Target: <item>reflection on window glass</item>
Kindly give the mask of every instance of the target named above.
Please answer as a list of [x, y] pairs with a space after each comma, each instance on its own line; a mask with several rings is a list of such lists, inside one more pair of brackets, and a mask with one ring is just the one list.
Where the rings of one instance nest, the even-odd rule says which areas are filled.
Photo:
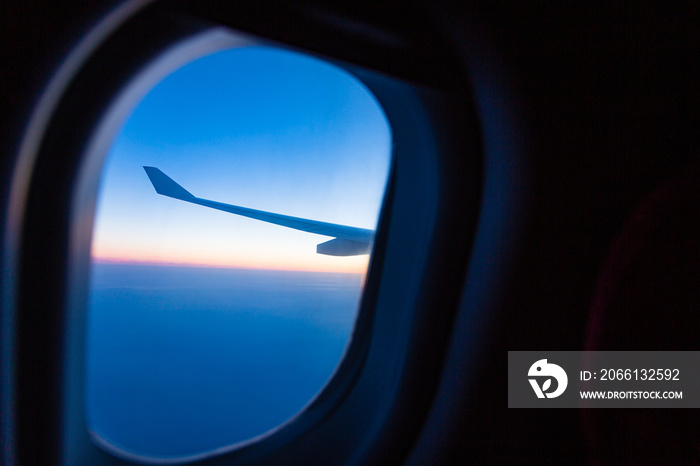
[[[132, 453], [153, 457], [186, 457], [245, 441], [269, 432], [297, 414], [319, 393], [341, 360], [352, 333], [369, 258], [367, 253], [378, 218], [390, 165], [391, 135], [384, 113], [366, 88], [344, 70], [304, 55], [267, 47], [246, 47], [205, 56], [177, 70], [155, 86], [133, 111], [109, 151], [101, 184], [93, 239], [87, 361], [87, 421], [98, 443]], [[249, 219], [228, 206], [240, 206], [258, 211]]]

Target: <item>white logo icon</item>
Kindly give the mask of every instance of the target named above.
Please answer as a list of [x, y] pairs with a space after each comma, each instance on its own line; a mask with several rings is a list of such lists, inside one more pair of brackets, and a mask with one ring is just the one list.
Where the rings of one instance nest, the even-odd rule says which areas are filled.
[[[535, 362], [530, 368], [528, 372], [528, 377], [546, 378], [541, 387], [536, 378], [530, 378], [529, 381], [538, 398], [555, 398], [561, 395], [566, 389], [568, 382], [568, 378], [566, 372], [559, 366], [555, 364], [547, 363], [547, 359], [542, 359]], [[552, 377], [557, 381], [556, 391], [551, 392], [546, 391], [551, 387]]]

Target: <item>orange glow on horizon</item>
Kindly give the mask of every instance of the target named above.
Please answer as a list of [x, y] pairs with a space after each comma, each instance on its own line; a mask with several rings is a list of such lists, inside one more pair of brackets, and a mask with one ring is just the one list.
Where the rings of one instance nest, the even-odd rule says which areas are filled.
[[342, 257], [324, 255], [316, 253], [317, 238], [300, 236], [305, 243], [278, 240], [268, 237], [261, 238], [258, 244], [229, 241], [225, 238], [212, 237], [208, 231], [203, 230], [196, 236], [187, 236], [185, 246], [182, 239], [172, 234], [163, 234], [157, 237], [142, 235], [137, 232], [116, 232], [93, 236], [91, 258], [98, 261], [180, 265], [185, 266], [297, 271], [333, 272], [342, 273], [366, 273], [369, 262], [369, 255]]
[[271, 261], [260, 258], [256, 261], [242, 261], [234, 262], [224, 257], [219, 260], [211, 257], [198, 259], [192, 258], [184, 258], [176, 259], [156, 256], [147, 257], [98, 255], [93, 252], [91, 259], [96, 262], [172, 266], [179, 266], [246, 269], [312, 272], [347, 273], [352, 274], [363, 274], [367, 272], [369, 260], [369, 255], [334, 258], [337, 260], [327, 264], [319, 263], [306, 264], [292, 261]]

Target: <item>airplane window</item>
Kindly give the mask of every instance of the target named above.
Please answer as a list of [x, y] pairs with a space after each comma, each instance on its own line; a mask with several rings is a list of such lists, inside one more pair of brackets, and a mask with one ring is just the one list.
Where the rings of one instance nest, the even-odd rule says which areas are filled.
[[93, 438], [105, 447], [148, 457], [182, 458], [253, 440], [276, 429], [302, 411], [328, 382], [350, 342], [391, 162], [391, 131], [383, 111], [368, 90], [347, 71], [318, 59], [273, 47], [249, 46], [213, 53], [186, 64], [153, 87], [125, 121], [107, 156], [100, 186], [91, 253], [92, 260], [87, 342], [86, 411]]

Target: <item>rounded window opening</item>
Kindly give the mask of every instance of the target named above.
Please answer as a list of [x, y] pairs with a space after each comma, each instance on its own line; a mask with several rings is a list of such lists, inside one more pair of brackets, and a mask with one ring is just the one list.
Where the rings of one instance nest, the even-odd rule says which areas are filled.
[[182, 459], [248, 442], [274, 431], [303, 411], [331, 378], [350, 342], [391, 162], [391, 131], [382, 109], [368, 90], [346, 70], [307, 55], [267, 46], [246, 46], [205, 55], [176, 70], [152, 88], [124, 122], [107, 155], [100, 185], [92, 243], [86, 371], [86, 415], [93, 438], [104, 446], [142, 457]]

